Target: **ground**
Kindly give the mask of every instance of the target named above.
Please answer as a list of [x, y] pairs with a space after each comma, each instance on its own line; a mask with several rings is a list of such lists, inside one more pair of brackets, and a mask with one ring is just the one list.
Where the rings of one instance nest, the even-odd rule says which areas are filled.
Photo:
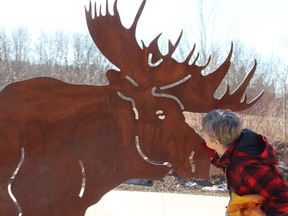
[[144, 185], [128, 184], [126, 183], [122, 184], [115, 189], [120, 190], [135, 191], [152, 192], [163, 192], [172, 193], [193, 194], [197, 194], [213, 196], [228, 196], [228, 192], [223, 187], [223, 183], [226, 181], [221, 178], [214, 177], [215, 181], [211, 179], [208, 181], [200, 180], [196, 179], [188, 181], [184, 181], [175, 175], [166, 175], [163, 180], [159, 181], [157, 180], [152, 182], [152, 181], [146, 182], [148, 183], [145, 187]]
[[[213, 196], [228, 196], [228, 193], [226, 189], [225, 178], [224, 174], [220, 171], [212, 167], [210, 172], [210, 176], [208, 180], [192, 179], [188, 181], [185, 181], [178, 177], [175, 173], [165, 176], [163, 180], [159, 181], [142, 180], [141, 184], [145, 184], [146, 185], [132, 184], [123, 183], [115, 189], [121, 190], [136, 191], [159, 192], [177, 193], [188, 194], [197, 194]], [[279, 164], [277, 167], [286, 181], [288, 181], [288, 156], [287, 158], [288, 150], [288, 144], [284, 142], [273, 142], [272, 144], [277, 154], [279, 160]]]

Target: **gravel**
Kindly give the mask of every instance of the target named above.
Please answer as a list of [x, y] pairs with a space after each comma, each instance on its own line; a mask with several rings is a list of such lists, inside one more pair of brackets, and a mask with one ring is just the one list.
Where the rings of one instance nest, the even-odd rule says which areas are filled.
[[[226, 188], [225, 179], [223, 182], [223, 176], [214, 176], [208, 180], [192, 179], [188, 181], [183, 180], [179, 178], [176, 174], [172, 174], [164, 177], [163, 180], [153, 180], [155, 181], [147, 180], [140, 180], [140, 184], [137, 184], [137, 180], [135, 180], [120, 185], [115, 190], [137, 191], [148, 192], [161, 192], [168, 193], [189, 194], [199, 195], [218, 196], [228, 196], [228, 192]], [[146, 185], [143, 184], [146, 182]]]

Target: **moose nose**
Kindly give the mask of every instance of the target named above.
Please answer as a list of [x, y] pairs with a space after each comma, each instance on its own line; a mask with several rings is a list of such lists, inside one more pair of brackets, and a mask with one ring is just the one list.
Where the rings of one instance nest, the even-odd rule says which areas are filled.
[[162, 110], [158, 110], [157, 109], [156, 114], [160, 120], [164, 120], [165, 118], [164, 112]]

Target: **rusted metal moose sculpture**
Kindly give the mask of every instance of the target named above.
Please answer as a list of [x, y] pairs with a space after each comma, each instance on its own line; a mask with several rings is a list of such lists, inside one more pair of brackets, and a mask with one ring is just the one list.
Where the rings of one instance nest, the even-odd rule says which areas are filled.
[[[206, 112], [216, 108], [229, 108], [236, 111], [245, 109], [253, 105], [259, 98], [250, 103], [240, 100], [256, 69], [256, 64], [236, 92], [231, 95], [227, 92], [220, 100], [216, 99], [212, 96], [229, 69], [232, 49], [223, 64], [214, 73], [204, 76], [200, 73], [206, 66], [196, 66], [196, 59], [193, 64], [188, 64], [194, 50], [188, 55], [186, 62], [180, 63], [171, 57], [181, 39], [181, 35], [175, 45], [170, 44], [168, 55], [161, 55], [157, 45], [157, 38], [147, 47], [143, 45], [143, 50], [138, 45], [135, 38], [136, 25], [145, 5], [144, 0], [130, 29], [123, 28], [115, 3], [113, 16], [107, 12], [105, 16], [93, 17], [91, 6], [85, 11], [89, 31], [96, 45], [107, 58], [118, 67], [120, 71], [109, 70], [107, 74], [109, 85], [103, 86], [71, 85], [52, 78], [36, 78], [8, 85], [0, 94], [0, 215], [46, 215], [53, 216], [64, 215], [75, 216], [84, 215], [87, 208], [97, 202], [107, 192], [128, 179], [139, 178], [161, 179], [171, 170], [175, 170], [183, 179], [192, 177], [207, 178], [211, 160], [205, 150], [200, 147], [201, 139], [196, 132], [185, 123], [183, 111]], [[155, 65], [158, 60], [162, 62]]]

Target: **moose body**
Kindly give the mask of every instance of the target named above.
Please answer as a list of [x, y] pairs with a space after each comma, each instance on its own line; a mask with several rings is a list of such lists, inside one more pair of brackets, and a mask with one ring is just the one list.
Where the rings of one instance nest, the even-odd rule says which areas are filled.
[[[90, 205], [94, 204], [107, 192], [128, 179], [139, 178], [161, 179], [172, 169], [178, 170], [181, 175], [187, 178], [192, 176], [191, 168], [188, 159], [191, 151], [195, 151], [195, 163], [206, 165], [206, 170], [209, 170], [209, 160], [207, 156], [199, 153], [203, 150], [192, 145], [193, 142], [200, 143], [201, 139], [195, 140], [195, 132], [187, 126], [183, 115], [179, 112], [169, 115], [169, 110], [177, 106], [176, 102], [163, 99], [162, 107], [157, 107], [162, 102], [157, 99], [157, 104], [151, 106], [151, 102], [148, 110], [143, 109], [144, 115], [139, 108], [139, 120], [136, 120], [130, 102], [122, 99], [115, 90], [110, 90], [105, 86], [72, 85], [50, 78], [35, 78], [8, 85], [0, 94], [0, 131], [1, 135], [0, 146], [1, 155], [0, 159], [1, 169], [0, 175], [1, 187], [0, 196], [1, 200], [0, 215], [15, 215], [17, 211], [7, 189], [12, 175], [19, 163], [22, 149], [25, 154], [22, 164], [11, 185], [13, 195], [21, 207], [21, 211], [26, 215], [84, 215], [85, 211]], [[147, 162], [140, 156], [135, 143], [135, 134], [142, 143], [141, 148], [143, 152], [158, 161], [167, 161], [173, 166], [155, 165]], [[79, 164], [80, 160], [85, 170], [85, 190], [82, 197], [78, 196], [83, 182], [83, 178]], [[156, 111], [161, 108], [167, 116], [164, 121], [157, 117]], [[205, 177], [207, 171], [195, 171], [194, 176]], [[186, 144], [177, 142], [178, 135], [185, 137]], [[178, 132], [168, 129], [177, 122]], [[150, 144], [155, 139], [153, 148], [145, 146], [145, 142]], [[143, 133], [148, 133], [145, 137]]]
[[192, 177], [207, 178], [209, 173], [210, 159], [208, 152], [200, 146], [203, 141], [199, 135], [185, 123], [184, 111], [195, 112], [206, 112], [218, 108], [228, 108], [235, 111], [247, 109], [259, 99], [261, 94], [250, 103], [246, 102], [245, 91], [256, 69], [256, 63], [245, 79], [232, 94], [227, 91], [217, 100], [213, 95], [227, 73], [231, 63], [232, 47], [226, 59], [217, 70], [204, 77], [201, 72], [208, 64], [201, 66], [196, 65], [197, 56], [191, 65], [189, 63], [195, 48], [189, 53], [186, 60], [180, 63], [171, 57], [181, 40], [181, 34], [174, 45], [170, 42], [167, 55], [162, 55], [157, 44], [158, 35], [147, 47], [143, 44], [141, 49], [135, 38], [136, 26], [145, 4], [144, 0], [131, 27], [127, 29], [122, 26], [115, 1], [113, 16], [109, 14], [107, 6], [106, 16], [93, 16], [91, 6], [86, 11], [86, 18], [89, 31], [97, 47], [119, 70], [109, 70], [106, 75], [110, 85], [102, 86], [78, 85], [65, 83], [55, 79], [42, 77], [13, 83], [5, 87], [0, 94], [0, 216], [24, 215], [60, 216], [64, 215], [77, 216], [84, 215], [87, 208], [97, 202], [107, 192], [126, 180], [138, 178], [152, 179], [161, 179], [172, 169], [181, 177], [187, 179]]

